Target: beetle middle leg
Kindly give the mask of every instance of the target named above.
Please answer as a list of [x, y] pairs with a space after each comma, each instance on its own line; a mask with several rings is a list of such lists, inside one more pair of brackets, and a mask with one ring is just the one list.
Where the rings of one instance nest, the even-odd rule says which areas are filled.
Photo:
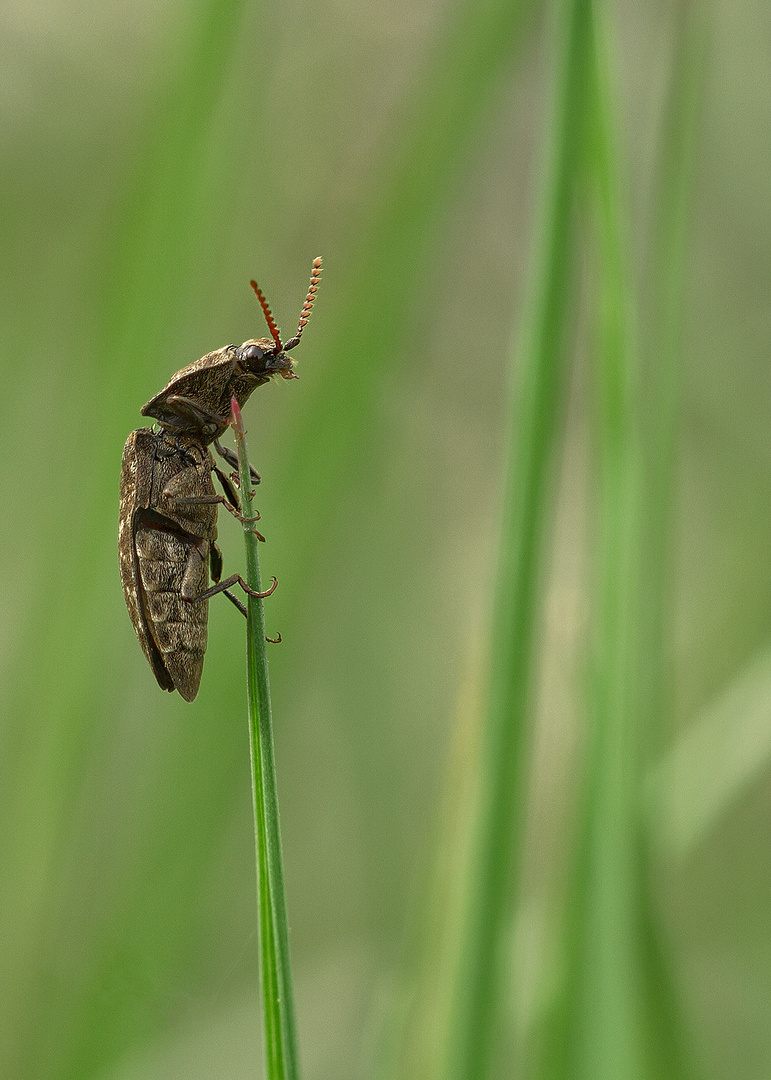
[[212, 470], [217, 477], [222, 487], [228, 502], [236, 509], [240, 511], [240, 501], [234, 486], [230, 479], [222, 472], [216, 464], [212, 463]]
[[184, 496], [167, 496], [168, 500], [179, 506], [210, 505], [225, 505], [226, 509], [231, 509], [229, 502], [225, 495]]
[[[221, 505], [243, 524], [251, 524], [261, 519], [259, 513], [247, 518], [242, 515], [239, 508], [231, 504], [229, 498], [224, 495], [204, 496], [173, 496], [173, 503], [182, 507], [202, 505]], [[253, 527], [252, 531], [260, 541], [265, 542], [265, 537]]]
[[[220, 480], [226, 493], [225, 495], [186, 496], [178, 495], [171, 496], [166, 492], [166, 497], [181, 507], [201, 505], [221, 505], [238, 520], [243, 524], [252, 524], [261, 519], [258, 512], [247, 518], [241, 514], [239, 501], [235, 491], [230, 483], [217, 467], [213, 465], [213, 470]], [[257, 530], [253, 528], [252, 531], [261, 542], [265, 542], [265, 537]]]
[[[254, 525], [255, 522], [259, 521], [261, 516], [257, 511], [252, 516], [246, 517], [240, 512], [240, 507], [233, 506], [223, 497], [222, 504], [226, 510], [230, 513], [243, 525]], [[251, 531], [257, 538], [260, 542], [265, 542], [265, 538], [256, 528], [252, 527]]]
[[166, 400], [166, 406], [170, 413], [175, 417], [174, 421], [167, 422], [169, 426], [180, 428], [189, 427], [192, 423], [197, 430], [206, 436], [214, 435], [225, 430], [229, 421], [228, 416], [222, 416], [208, 409], [195, 399], [182, 395], [172, 394]]

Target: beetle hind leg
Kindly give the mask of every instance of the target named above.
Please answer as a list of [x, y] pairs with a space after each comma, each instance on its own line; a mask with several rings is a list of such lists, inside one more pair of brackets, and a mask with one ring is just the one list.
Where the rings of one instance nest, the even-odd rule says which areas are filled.
[[276, 578], [272, 577], [272, 584], [269, 589], [261, 592], [253, 590], [239, 574], [234, 574], [223, 581], [219, 582], [198, 595], [194, 596], [186, 595], [183, 582], [182, 599], [189, 603], [194, 603], [208, 599], [217, 594], [223, 592], [227, 593], [231, 586], [238, 583], [247, 594], [254, 598], [264, 599], [274, 592], [278, 583]]
[[[219, 584], [222, 575], [223, 563], [222, 554], [220, 548], [213, 540], [210, 544], [210, 560], [211, 576], [214, 583]], [[244, 617], [247, 617], [247, 609], [229, 589], [223, 589], [224, 594], [238, 609], [242, 613]]]

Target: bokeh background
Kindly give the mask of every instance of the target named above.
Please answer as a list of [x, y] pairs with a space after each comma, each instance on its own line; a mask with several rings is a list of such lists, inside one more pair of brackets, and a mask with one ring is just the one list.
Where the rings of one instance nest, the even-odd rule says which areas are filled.
[[[445, 918], [442, 887], [431, 889], [441, 832], [464, 782], [494, 587], [509, 361], [528, 281], [552, 92], [554, 4], [451, 0], [304, 3], [140, 1], [131, 5], [5, 0], [0, 15], [2, 442], [0, 758], [0, 1076], [13, 1080], [134, 1080], [261, 1075], [242, 621], [228, 603], [211, 603], [210, 640], [200, 695], [193, 706], [158, 690], [123, 607], [115, 552], [120, 451], [144, 404], [177, 369], [212, 349], [264, 333], [248, 279], [259, 280], [285, 333], [293, 332], [314, 255], [327, 269], [298, 357], [301, 380], [261, 387], [245, 410], [264, 526], [263, 573], [281, 580], [267, 607], [268, 627], [285, 638], [270, 654], [286, 873], [302, 1059], [307, 1080], [418, 1076], [403, 1037], [421, 993], [431, 995], [431, 930]], [[771, 775], [771, 442], [769, 434], [771, 303], [771, 10], [758, 0], [693, 4], [621, 0], [606, 7], [640, 340], [652, 340], [650, 255], [661, 147], [685, 33], [696, 35], [686, 243], [680, 277], [675, 523], [668, 540], [666, 726], [644, 789], [656, 848], [652, 886], [693, 1076], [763, 1080], [771, 1057]], [[592, 402], [586, 348], [576, 336], [569, 399], [560, 420], [558, 499], [549, 525], [525, 867], [511, 915], [514, 988], [506, 1007], [500, 1075], [537, 1075], [528, 1045], [560, 982], [552, 945], [567, 889], [587, 667], [585, 648], [591, 555]], [[242, 566], [240, 530], [227, 518], [219, 527], [228, 572]]]

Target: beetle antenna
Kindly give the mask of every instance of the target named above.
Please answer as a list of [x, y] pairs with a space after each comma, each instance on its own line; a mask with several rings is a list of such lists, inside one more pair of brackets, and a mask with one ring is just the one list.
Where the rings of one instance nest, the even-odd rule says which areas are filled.
[[283, 347], [285, 352], [295, 347], [299, 342], [304, 329], [309, 319], [312, 307], [319, 284], [322, 271], [322, 261], [321, 257], [317, 257], [313, 262], [309, 289], [301, 311], [298, 328], [296, 335], [287, 342]]
[[251, 279], [250, 284], [254, 291], [262, 308], [268, 327], [276, 345], [276, 352], [281, 353], [283, 348], [280, 338], [280, 332], [276, 324], [266, 299], [255, 281]]

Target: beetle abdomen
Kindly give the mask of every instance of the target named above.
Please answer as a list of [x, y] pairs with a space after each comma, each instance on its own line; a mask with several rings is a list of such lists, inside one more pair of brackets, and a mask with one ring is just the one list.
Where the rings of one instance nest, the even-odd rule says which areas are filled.
[[192, 701], [198, 693], [207, 641], [208, 599], [190, 604], [182, 596], [194, 597], [208, 589], [209, 541], [181, 533], [160, 528], [155, 522], [148, 521], [136, 524], [135, 543], [142, 589], [145, 620], [164, 665], [175, 686], [186, 701]]

